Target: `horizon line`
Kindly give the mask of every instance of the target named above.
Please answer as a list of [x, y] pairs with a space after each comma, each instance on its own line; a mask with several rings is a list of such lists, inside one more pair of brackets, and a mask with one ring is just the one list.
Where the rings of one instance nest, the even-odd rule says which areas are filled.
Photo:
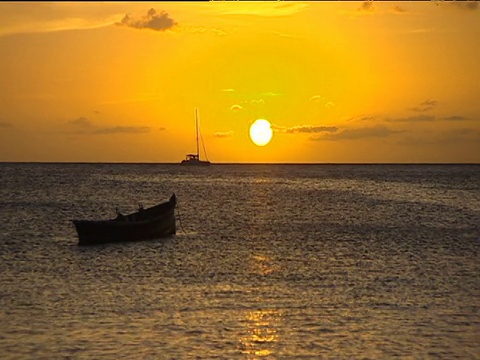
[[[257, 165], [480, 165], [480, 162], [210, 162], [210, 165]], [[86, 164], [84, 165], [93, 164], [129, 165], [182, 165], [178, 162], [135, 162], [113, 161], [0, 161], [0, 164]]]

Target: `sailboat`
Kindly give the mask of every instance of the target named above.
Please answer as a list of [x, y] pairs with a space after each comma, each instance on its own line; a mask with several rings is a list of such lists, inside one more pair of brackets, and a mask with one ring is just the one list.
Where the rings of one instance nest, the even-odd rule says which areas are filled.
[[198, 109], [195, 109], [195, 115], [196, 137], [196, 154], [187, 154], [185, 159], [181, 161], [181, 165], [185, 165], [202, 166], [210, 165], [210, 161], [208, 161], [208, 160], [203, 142], [202, 143], [206, 159], [207, 160], [201, 160], [200, 158], [199, 145], [199, 135], [198, 114]]

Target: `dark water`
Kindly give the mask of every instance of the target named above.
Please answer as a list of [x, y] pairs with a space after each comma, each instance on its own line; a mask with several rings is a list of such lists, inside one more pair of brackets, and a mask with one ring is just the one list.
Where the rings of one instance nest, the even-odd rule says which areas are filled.
[[[214, 165], [208, 168], [189, 168], [173, 165], [91, 164], [0, 164], [0, 359], [96, 358], [205, 359], [394, 358], [480, 358], [480, 165]], [[139, 203], [149, 206], [168, 199], [173, 191], [178, 195], [178, 235], [167, 239], [79, 248], [71, 218], [96, 219], [114, 217], [116, 206], [125, 213], [136, 210]]]

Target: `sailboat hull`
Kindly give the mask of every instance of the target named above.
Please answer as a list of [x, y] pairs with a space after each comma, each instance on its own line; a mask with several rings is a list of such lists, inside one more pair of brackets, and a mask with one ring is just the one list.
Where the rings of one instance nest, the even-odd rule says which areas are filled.
[[209, 166], [211, 163], [208, 161], [198, 160], [186, 159], [181, 161], [181, 165], [194, 166]]

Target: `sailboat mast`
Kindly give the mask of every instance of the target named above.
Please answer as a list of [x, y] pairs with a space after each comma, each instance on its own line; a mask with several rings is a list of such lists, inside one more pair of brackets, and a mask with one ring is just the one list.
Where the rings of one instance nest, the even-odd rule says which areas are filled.
[[195, 109], [195, 113], [196, 127], [196, 151], [197, 157], [199, 160], [200, 155], [199, 150], [199, 146], [198, 129], [198, 109]]

